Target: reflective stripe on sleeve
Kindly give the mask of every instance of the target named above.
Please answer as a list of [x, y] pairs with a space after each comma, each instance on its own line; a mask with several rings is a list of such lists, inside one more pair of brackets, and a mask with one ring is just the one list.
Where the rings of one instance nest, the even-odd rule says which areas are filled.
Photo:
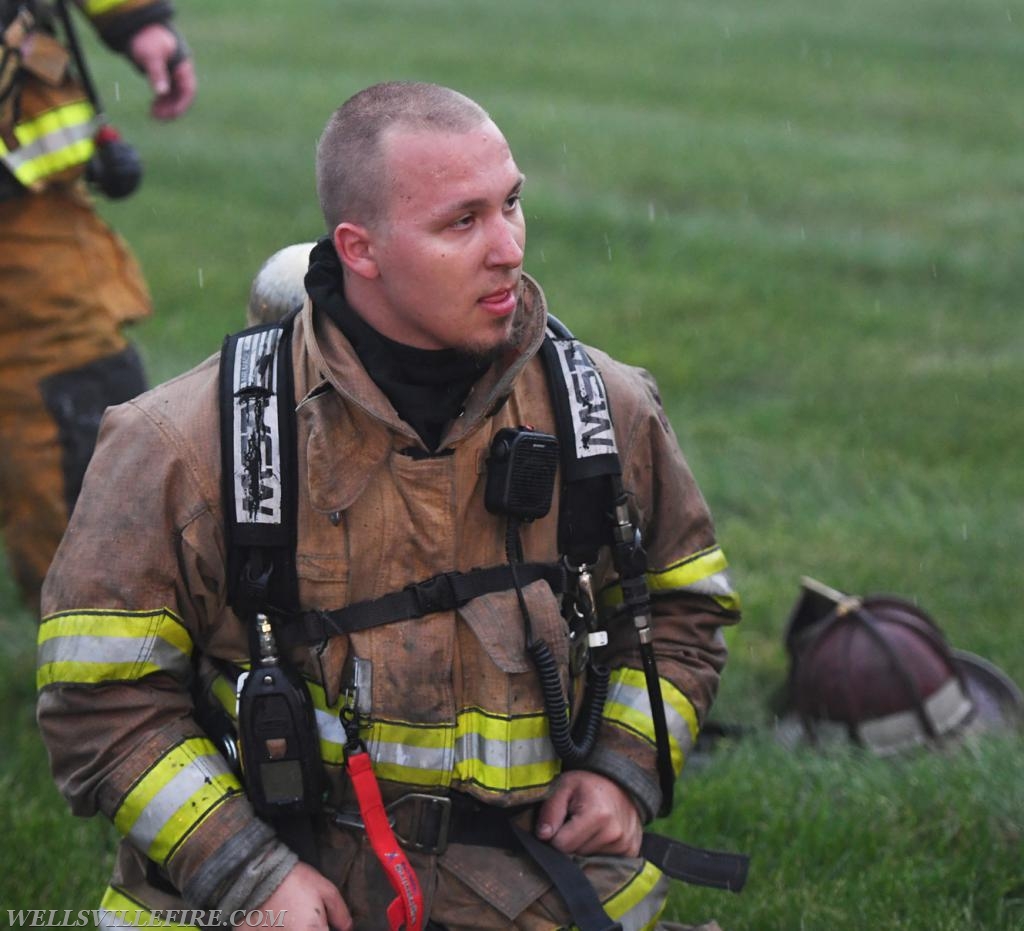
[[[156, 927], [167, 929], [171, 931], [194, 931], [199, 926], [195, 924], [182, 924], [164, 919], [158, 911], [150, 909], [115, 886], [109, 886], [104, 893], [96, 920], [97, 927], [103, 931], [107, 929], [141, 928]], [[174, 911], [188, 913], [188, 910], [182, 909]], [[170, 909], [159, 910], [167, 914]], [[198, 916], [202, 913], [192, 912]]]
[[[640, 736], [652, 744], [656, 743], [650, 703], [644, 673], [640, 670], [624, 667], [612, 670], [609, 693], [603, 716], [605, 720], [620, 726]], [[677, 774], [681, 771], [685, 757], [696, 740], [699, 729], [696, 712], [689, 700], [670, 682], [661, 677], [660, 682], [665, 709], [672, 764]]]
[[198, 737], [185, 739], [157, 761], [132, 787], [122, 800], [113, 818], [116, 828], [151, 859], [163, 865], [186, 838], [223, 802], [242, 793], [242, 787], [210, 740]]
[[91, 17], [106, 13], [130, 1], [128, 0], [87, 0], [84, 4], [84, 11]]
[[[652, 595], [663, 594], [679, 591], [687, 591], [711, 597], [725, 610], [738, 613], [740, 609], [740, 598], [733, 588], [727, 569], [728, 563], [720, 546], [714, 546], [679, 561], [664, 569], [647, 571], [646, 580]], [[608, 610], [622, 605], [622, 593], [620, 585], [610, 587], [601, 593], [601, 605]]]
[[168, 673], [183, 681], [189, 676], [193, 646], [191, 638], [181, 621], [165, 609], [147, 612], [122, 612], [80, 611], [53, 615], [43, 620], [38, 635], [38, 657], [37, 688], [56, 684], [91, 685], [119, 681], [134, 681], [155, 673]]

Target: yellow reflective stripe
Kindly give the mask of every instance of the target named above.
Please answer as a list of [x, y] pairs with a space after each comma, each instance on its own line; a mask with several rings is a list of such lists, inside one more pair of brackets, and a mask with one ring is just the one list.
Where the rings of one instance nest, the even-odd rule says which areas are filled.
[[90, 16], [96, 16], [108, 12], [130, 1], [128, 0], [86, 0], [83, 7], [84, 11]]
[[235, 684], [225, 676], [217, 675], [211, 684], [210, 691], [216, 701], [233, 720], [237, 721], [237, 701]]
[[648, 583], [651, 591], [667, 591], [686, 587], [719, 572], [725, 571], [729, 566], [721, 547], [715, 546], [699, 552], [676, 563], [663, 570], [647, 572]]
[[653, 931], [667, 903], [668, 883], [659, 869], [649, 862], [645, 862], [643, 869], [622, 889], [609, 898], [605, 904], [605, 910], [612, 919], [620, 922], [624, 931]]
[[[97, 927], [102, 930], [118, 928], [138, 928], [157, 927], [181, 931], [194, 931], [199, 925], [191, 924], [186, 925], [165, 920], [136, 899], [128, 896], [123, 890], [114, 886], [108, 886], [100, 903], [100, 913], [96, 917]], [[170, 910], [164, 909], [165, 913]]]
[[460, 713], [455, 727], [448, 725], [423, 726], [404, 722], [374, 721], [368, 732], [368, 748], [374, 761], [375, 770], [380, 777], [418, 786], [448, 786], [455, 782], [471, 783], [489, 791], [516, 791], [548, 784], [558, 773], [561, 767], [550, 741], [547, 719], [543, 713], [510, 717], [491, 714], [471, 707]]
[[[620, 923], [623, 931], [652, 931], [657, 927], [658, 921], [667, 904], [668, 882], [658, 868], [649, 862], [645, 862], [643, 868], [629, 880], [626, 885], [601, 903], [610, 918]], [[578, 925], [561, 926], [557, 931], [578, 931]]]
[[[603, 714], [604, 719], [627, 729], [654, 745], [655, 737], [650, 703], [644, 672], [629, 668], [619, 668], [612, 672], [608, 699]], [[696, 740], [699, 730], [698, 720], [694, 707], [682, 692], [666, 679], [659, 678], [665, 708], [672, 764], [677, 773], [681, 771], [686, 753]]]
[[26, 186], [30, 185], [44, 178], [89, 161], [95, 150], [95, 144], [92, 138], [79, 140], [54, 152], [48, 152], [37, 157], [20, 163], [13, 167], [14, 172], [20, 183]]
[[205, 738], [189, 738], [174, 747], [151, 767], [131, 788], [120, 803], [113, 820], [118, 831], [155, 862], [163, 864], [189, 835], [223, 802], [243, 792], [237, 777], [229, 772], [223, 759], [212, 742]]
[[545, 714], [509, 717], [488, 714], [480, 709], [468, 709], [459, 716], [455, 753], [454, 780], [474, 784], [491, 791], [512, 791], [547, 785], [558, 775], [561, 767], [550, 739], [549, 723]]
[[38, 635], [38, 657], [37, 688], [58, 684], [96, 684], [113, 681], [134, 681], [154, 673], [165, 672], [183, 679], [188, 676], [193, 645], [191, 638], [182, 621], [165, 609], [143, 612], [78, 611], [52, 615], [43, 620]]
[[[687, 590], [710, 597], [724, 609], [733, 612], [739, 612], [741, 605], [739, 596], [733, 589], [727, 572], [728, 562], [720, 546], [713, 546], [683, 559], [662, 570], [652, 570], [644, 574], [651, 594], [663, 594], [681, 590]], [[601, 592], [600, 599], [602, 607], [608, 610], [619, 607], [623, 600], [621, 586], [613, 585]]]
[[368, 748], [378, 777], [412, 785], [429, 787], [450, 785], [454, 766], [454, 751], [455, 727], [450, 725], [423, 726], [374, 720], [369, 731]]
[[59, 133], [66, 129], [88, 124], [96, 114], [91, 102], [85, 101], [78, 101], [51, 109], [31, 119], [17, 124], [13, 130], [21, 146], [28, 146], [45, 136]]

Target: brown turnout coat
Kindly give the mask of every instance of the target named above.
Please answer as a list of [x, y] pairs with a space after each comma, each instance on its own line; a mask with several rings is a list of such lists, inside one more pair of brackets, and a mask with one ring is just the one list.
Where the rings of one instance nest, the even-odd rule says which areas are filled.
[[[225, 561], [218, 418], [217, 358], [107, 414], [78, 506], [44, 589], [39, 716], [56, 780], [79, 816], [102, 811], [122, 827], [124, 802], [174, 747], [203, 732], [194, 720], [190, 685], [210, 657], [240, 664], [248, 661], [247, 634], [225, 603]], [[505, 563], [504, 523], [484, 508], [485, 459], [496, 431], [520, 424], [555, 433], [545, 376], [537, 356], [547, 314], [539, 287], [527, 278], [521, 310], [526, 320], [518, 345], [480, 379], [435, 455], [411, 455], [423, 445], [369, 377], [341, 333], [306, 306], [296, 321], [293, 348], [298, 408], [299, 490], [297, 568], [302, 606], [329, 609], [390, 593], [437, 573]], [[305, 674], [331, 706], [358, 665], [369, 672], [358, 699], [375, 720], [414, 729], [449, 726], [467, 709], [501, 720], [527, 718], [543, 708], [536, 675], [524, 651], [523, 623], [512, 591], [477, 598], [464, 607], [339, 638], [295, 654]], [[708, 511], [667, 423], [649, 375], [591, 351], [608, 388], [624, 476], [655, 572], [717, 548]], [[293, 861], [239, 792], [227, 792], [156, 861], [191, 907], [256, 907]], [[568, 919], [542, 874], [505, 851], [453, 845], [440, 857], [412, 855], [434, 919], [450, 927], [557, 927]], [[659, 674], [702, 721], [713, 699], [726, 653], [720, 629], [738, 616], [696, 586], [656, 593], [654, 613]], [[65, 677], [58, 662], [73, 657], [46, 638], [47, 623], [73, 623], [89, 637], [102, 637], [105, 624], [156, 618], [181, 633], [188, 662], [151, 660], [160, 668]], [[340, 888], [362, 928], [386, 927], [382, 907], [392, 898], [360, 833], [331, 826], [325, 816], [319, 836], [324, 871]], [[646, 821], [659, 802], [653, 744], [630, 727], [605, 723], [589, 765], [630, 790]], [[455, 768], [432, 791], [458, 790], [499, 806], [543, 799], [557, 773], [534, 785], [484, 783]], [[567, 642], [557, 600], [542, 581], [525, 590], [535, 633], [550, 643], [566, 680]], [[125, 840], [115, 881], [117, 890], [150, 908], [177, 903], [147, 881], [145, 856]], [[629, 886], [644, 862], [596, 856], [585, 867], [604, 899]], [[550, 514], [522, 528], [527, 561], [556, 561], [557, 494]], [[611, 666], [640, 669], [633, 631], [612, 631]], [[379, 773], [386, 802], [410, 790], [399, 766], [381, 755]], [[352, 799], [341, 765], [329, 765], [331, 807], [342, 807]], [[595, 569], [595, 590], [614, 580], [604, 562]], [[665, 881], [654, 876], [647, 888], [662, 903]], [[211, 781], [218, 779], [217, 759], [208, 760]]]

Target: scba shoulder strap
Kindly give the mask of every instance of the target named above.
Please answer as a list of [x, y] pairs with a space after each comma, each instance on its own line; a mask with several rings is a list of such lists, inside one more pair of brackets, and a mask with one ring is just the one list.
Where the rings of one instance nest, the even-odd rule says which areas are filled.
[[286, 608], [298, 603], [295, 564], [297, 505], [297, 449], [293, 398], [293, 374], [290, 354], [293, 313], [281, 322], [255, 327], [225, 338], [221, 359], [220, 380], [222, 483], [226, 533], [229, 603], [244, 620], [266, 610], [271, 603]]

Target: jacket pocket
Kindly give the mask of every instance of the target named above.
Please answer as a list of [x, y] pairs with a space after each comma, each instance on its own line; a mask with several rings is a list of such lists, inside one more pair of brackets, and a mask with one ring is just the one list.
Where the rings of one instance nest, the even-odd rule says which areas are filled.
[[[464, 698], [488, 710], [512, 713], [531, 710], [539, 706], [541, 694], [534, 663], [526, 648], [526, 624], [515, 592], [511, 590], [478, 597], [461, 608], [458, 613], [465, 625], [460, 625], [459, 638]], [[558, 599], [545, 581], [536, 581], [524, 587], [523, 592], [533, 638], [546, 642], [553, 656], [564, 688], [567, 680], [568, 652], [568, 628], [560, 612]]]

